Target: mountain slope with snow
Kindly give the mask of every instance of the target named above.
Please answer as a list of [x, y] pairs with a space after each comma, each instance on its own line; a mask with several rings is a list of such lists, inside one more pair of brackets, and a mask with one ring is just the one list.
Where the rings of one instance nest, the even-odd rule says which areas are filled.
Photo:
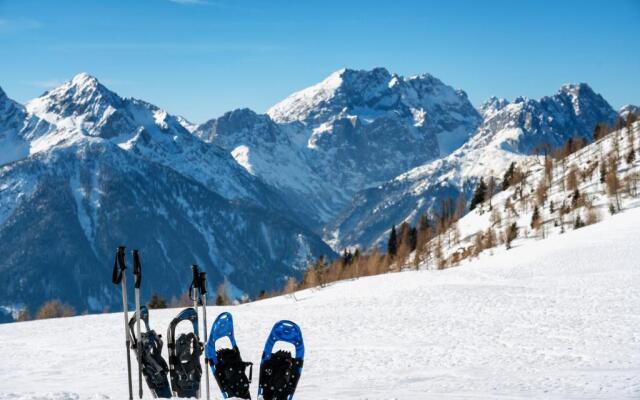
[[[312, 258], [334, 254], [318, 235], [298, 223], [279, 193], [236, 163], [228, 152], [214, 144], [206, 143], [183, 128], [179, 119], [146, 102], [121, 98], [88, 74], [79, 74], [71, 80], [33, 100], [23, 107], [0, 95], [0, 146], [13, 151], [0, 170], [0, 249], [5, 255], [0, 267], [0, 306], [12, 311], [27, 306], [34, 312], [44, 301], [56, 298], [69, 302], [79, 310], [98, 312], [113, 305], [119, 298], [106, 294], [108, 270], [115, 247], [122, 244], [149, 249], [148, 258], [156, 270], [155, 281], [165, 297], [181, 295], [185, 290], [189, 274], [178, 273], [193, 263], [215, 267], [210, 279], [218, 283], [226, 281], [229, 295], [256, 294], [261, 290], [278, 288], [288, 276], [298, 276]], [[168, 283], [181, 282], [180, 288]]]
[[412, 169], [377, 187], [368, 189], [356, 194], [350, 206], [345, 208], [337, 218], [326, 227], [326, 238], [336, 238], [336, 247], [355, 245], [368, 246], [380, 240], [393, 224], [398, 224], [404, 221], [413, 222], [426, 211], [438, 210], [443, 200], [457, 198], [462, 192], [468, 200], [478, 180], [482, 177], [494, 176], [499, 183], [511, 162], [525, 162], [530, 155], [541, 148], [552, 149], [560, 147], [570, 138], [575, 137], [591, 140], [594, 128], [600, 122], [613, 124], [619, 116], [604, 99], [585, 84], [563, 85], [555, 95], [536, 100], [519, 98], [512, 103], [492, 98], [480, 108], [486, 119], [463, 146], [448, 156]]
[[[258, 363], [266, 335], [274, 322], [284, 318], [300, 323], [306, 346], [305, 367], [295, 396], [304, 399], [462, 399], [529, 398], [562, 399], [575, 398], [632, 400], [640, 397], [640, 344], [637, 333], [640, 329], [640, 293], [636, 289], [640, 274], [635, 261], [640, 258], [640, 248], [632, 238], [640, 236], [640, 207], [611, 217], [606, 221], [547, 240], [540, 240], [497, 252], [443, 271], [424, 270], [404, 272], [340, 282], [324, 288], [234, 307], [208, 307], [210, 321], [221, 311], [231, 311], [234, 316], [236, 337], [244, 359]], [[117, 399], [126, 398], [126, 363], [122, 349], [122, 314], [111, 314], [0, 325], [0, 350], [10, 362], [0, 364], [0, 399], [13, 400], [57, 399]], [[177, 310], [151, 310], [151, 327], [162, 334]], [[212, 379], [212, 399], [222, 399]], [[256, 394], [258, 379], [254, 375], [251, 393]]]
[[300, 209], [318, 226], [334, 217], [356, 192], [389, 179], [413, 167], [452, 151], [463, 143], [480, 122], [480, 117], [463, 92], [454, 90], [429, 74], [406, 78], [393, 74], [382, 68], [377, 68], [370, 71], [344, 70], [337, 71], [318, 84], [293, 94], [270, 109], [266, 115], [258, 115], [248, 110], [237, 110], [203, 124], [195, 130], [195, 134], [226, 149], [249, 171], [283, 192], [291, 208]]
[[28, 114], [25, 107], [8, 98], [4, 91], [0, 87], [0, 165], [1, 165], [27, 157], [30, 152], [30, 139], [34, 136], [39, 136], [51, 131], [52, 127], [47, 122]]
[[[89, 138], [70, 146], [61, 147], [0, 168], [0, 204], [7, 205], [0, 217], [0, 250], [4, 255], [0, 270], [3, 305], [22, 304], [34, 309], [47, 300], [58, 298], [70, 303], [80, 310], [100, 311], [118, 303], [118, 296], [110, 292], [109, 275], [115, 247], [122, 244], [141, 249], [144, 263], [150, 267], [147, 279], [151, 287], [168, 297], [184, 294], [190, 280], [189, 265], [194, 264], [210, 266], [209, 280], [215, 284], [225, 281], [235, 295], [245, 292], [254, 295], [262, 290], [281, 286], [287, 276], [296, 275], [316, 256], [332, 252], [315, 234], [274, 212], [250, 205], [228, 201], [204, 185], [185, 177], [174, 170], [138, 157], [105, 140]], [[9, 201], [18, 190], [17, 200]]]
[[217, 193], [228, 199], [250, 201], [268, 208], [285, 209], [284, 203], [273, 190], [240, 167], [229, 154], [217, 146], [205, 143], [183, 128], [184, 119], [172, 116], [162, 109], [141, 100], [122, 98], [101, 84], [96, 78], [85, 73], [81, 73], [62, 85], [29, 102], [26, 107], [30, 114], [39, 117], [55, 126], [56, 130], [43, 137], [31, 135], [30, 139], [33, 143], [31, 152], [44, 151], [54, 146], [89, 136], [107, 139], [144, 158], [171, 168], [214, 189]]

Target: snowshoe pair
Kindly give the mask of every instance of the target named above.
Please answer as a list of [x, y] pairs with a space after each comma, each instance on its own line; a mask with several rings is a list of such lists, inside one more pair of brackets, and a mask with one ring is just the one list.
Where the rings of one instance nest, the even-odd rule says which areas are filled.
[[[304, 345], [300, 328], [293, 322], [284, 320], [275, 324], [266, 342], [262, 356], [260, 370], [258, 398], [265, 400], [291, 400], [301, 375], [304, 356]], [[213, 324], [205, 350], [206, 358], [224, 398], [232, 398], [251, 399], [249, 391], [252, 378], [253, 364], [242, 360], [234, 335], [233, 319], [230, 313], [226, 312], [219, 315]], [[280, 341], [292, 344], [295, 348], [295, 358], [290, 352], [283, 350], [273, 352], [274, 344]], [[223, 338], [228, 338], [231, 346], [216, 350], [216, 342]], [[245, 373], [249, 367], [249, 376]]]
[[[160, 335], [149, 328], [149, 313], [147, 308], [143, 305], [140, 309], [141, 319], [145, 324], [146, 332], [141, 333], [141, 347], [140, 361], [143, 375], [148, 386], [155, 398], [188, 397], [199, 397], [200, 385], [202, 370], [200, 363], [200, 356], [202, 352], [202, 346], [196, 334], [198, 330], [198, 319], [196, 310], [192, 308], [186, 308], [171, 322], [167, 332], [168, 340], [169, 366], [161, 356], [163, 343]], [[183, 333], [176, 340], [175, 333], [176, 326], [183, 321], [191, 321], [194, 332]], [[136, 321], [135, 315], [129, 320], [129, 327], [133, 341], [132, 348], [137, 349], [134, 328]], [[169, 373], [171, 380], [171, 387], [166, 374]]]

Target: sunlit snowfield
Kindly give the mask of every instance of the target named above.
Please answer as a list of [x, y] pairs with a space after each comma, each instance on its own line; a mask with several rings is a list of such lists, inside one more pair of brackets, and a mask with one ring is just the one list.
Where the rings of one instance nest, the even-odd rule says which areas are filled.
[[[221, 311], [231, 310], [236, 321], [236, 335], [244, 359], [258, 364], [265, 337], [274, 322], [283, 318], [295, 320], [302, 326], [307, 349], [303, 374], [295, 397], [299, 399], [493, 399], [497, 398], [608, 399], [640, 399], [640, 252], [640, 209], [632, 209], [600, 223], [544, 241], [532, 242], [443, 271], [404, 272], [338, 283], [326, 288], [237, 307], [208, 307], [209, 322]], [[127, 393], [122, 315], [121, 313], [0, 325], [0, 399], [126, 399]], [[151, 311], [151, 327], [162, 333], [177, 310]], [[222, 398], [212, 379], [212, 398]], [[257, 375], [251, 393], [257, 392]]]

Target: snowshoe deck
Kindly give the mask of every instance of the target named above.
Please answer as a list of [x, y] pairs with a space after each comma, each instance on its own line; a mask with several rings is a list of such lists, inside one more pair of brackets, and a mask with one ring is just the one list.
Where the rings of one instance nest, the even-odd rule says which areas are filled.
[[[202, 344], [200, 343], [197, 335], [198, 331], [198, 316], [196, 310], [192, 308], [186, 308], [170, 323], [167, 334], [168, 339], [169, 361], [169, 365], [171, 381], [171, 385], [174, 396], [179, 397], [199, 397], [200, 393], [200, 380], [202, 373], [200, 358]], [[182, 333], [176, 340], [175, 335], [176, 326], [183, 321], [191, 321], [194, 332]]]
[[[219, 315], [213, 323], [210, 335], [205, 350], [213, 374], [224, 398], [235, 397], [233, 398], [250, 399], [249, 389], [252, 376], [252, 363], [243, 361], [234, 336], [233, 320], [230, 313], [226, 312]], [[226, 337], [230, 338], [231, 348], [222, 348], [216, 351], [216, 341]], [[246, 374], [246, 367], [251, 366], [249, 377]]]
[[[275, 324], [266, 342], [261, 361], [258, 394], [259, 399], [270, 400], [291, 400], [295, 391], [302, 372], [304, 356], [304, 344], [300, 328], [293, 322], [284, 320]], [[273, 352], [274, 344], [280, 341], [290, 343], [295, 347], [295, 358], [289, 351], [281, 350]]]

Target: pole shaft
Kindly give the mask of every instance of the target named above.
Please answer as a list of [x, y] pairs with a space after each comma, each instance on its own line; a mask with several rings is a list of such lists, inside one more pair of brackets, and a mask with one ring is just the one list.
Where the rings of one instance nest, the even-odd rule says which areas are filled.
[[126, 274], [123, 273], [121, 284], [122, 284], [123, 311], [125, 331], [126, 356], [127, 358], [128, 380], [129, 400], [133, 400], [132, 389], [131, 363], [130, 356], [130, 337], [128, 323], [128, 318], [127, 293], [126, 278]]
[[[208, 339], [207, 330], [207, 308], [206, 293], [202, 294], [203, 311], [204, 333], [204, 338], [205, 344]], [[206, 380], [206, 396], [207, 400], [211, 399], [210, 398], [209, 375], [209, 364], [207, 356], [205, 351], [205, 358]]]
[[[198, 305], [199, 295], [199, 290], [198, 288], [194, 288], [194, 307], [196, 311], [196, 315], [198, 315], [199, 311]], [[199, 389], [196, 395], [196, 398], [200, 399], [200, 390], [202, 389]], [[200, 336], [199, 332], [196, 331], [195, 333], [197, 338], [201, 337]], [[200, 362], [198, 359], [198, 363]]]
[[142, 375], [142, 351], [141, 328], [141, 324], [140, 295], [140, 289], [136, 287], [135, 292], [136, 321], [136, 345], [138, 365], [138, 371], [139, 393], [139, 397], [141, 400], [143, 396]]

